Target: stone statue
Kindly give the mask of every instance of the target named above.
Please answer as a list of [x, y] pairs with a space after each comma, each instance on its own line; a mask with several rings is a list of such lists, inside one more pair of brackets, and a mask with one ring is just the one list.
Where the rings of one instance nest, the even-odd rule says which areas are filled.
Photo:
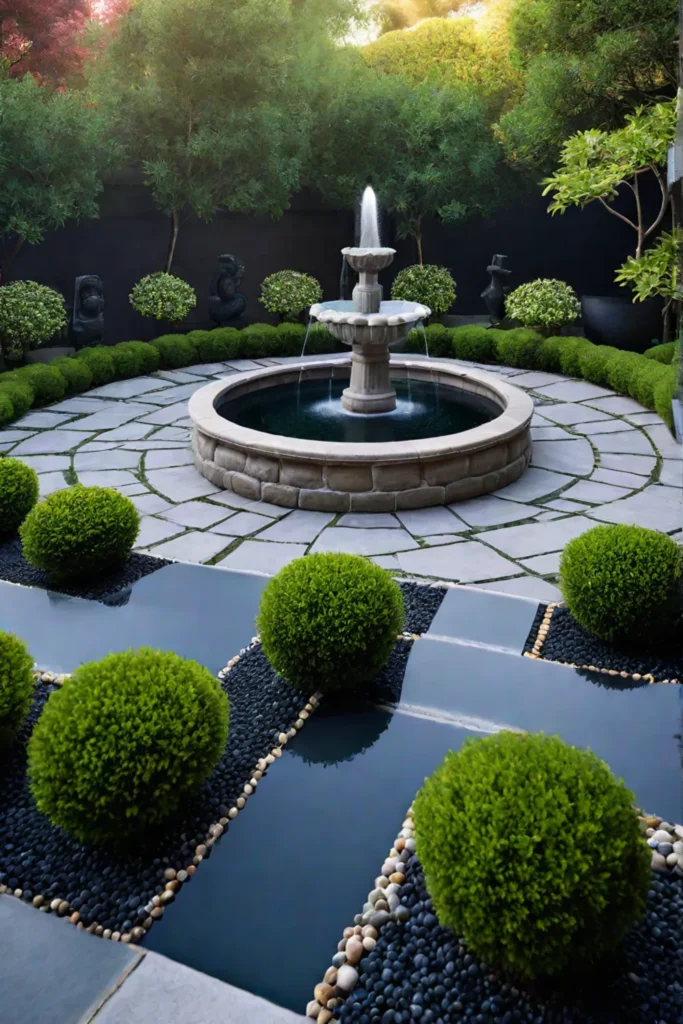
[[504, 320], [505, 314], [505, 296], [510, 288], [503, 283], [512, 272], [504, 266], [507, 256], [498, 254], [492, 257], [491, 265], [487, 266], [487, 271], [490, 275], [490, 282], [486, 289], [481, 293], [481, 297], [485, 300], [492, 326], [496, 326]]
[[209, 300], [209, 313], [212, 320], [219, 326], [226, 326], [241, 316], [246, 309], [248, 300], [246, 295], [238, 291], [245, 271], [245, 266], [239, 258], [229, 254], [225, 254], [218, 257], [218, 268], [211, 281]]
[[104, 309], [105, 305], [103, 280], [97, 275], [84, 275], [76, 278], [72, 319], [72, 333], [74, 344], [78, 348], [97, 343], [102, 341], [104, 334]]

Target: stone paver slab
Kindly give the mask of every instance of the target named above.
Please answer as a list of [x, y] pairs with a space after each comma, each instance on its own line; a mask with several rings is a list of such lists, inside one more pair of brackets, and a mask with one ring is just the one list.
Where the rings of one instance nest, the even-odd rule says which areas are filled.
[[138, 452], [116, 449], [108, 452], [92, 451], [84, 453], [80, 451], [76, 452], [73, 459], [75, 472], [79, 473], [94, 470], [133, 469], [137, 468], [141, 456]]
[[653, 442], [662, 457], [668, 459], [683, 459], [683, 446], [674, 438], [669, 429], [664, 423], [660, 425], [646, 426], [643, 428], [645, 432]]
[[58, 413], [51, 410], [39, 410], [30, 412], [25, 415], [18, 421], [23, 429], [34, 429], [32, 428], [44, 429], [57, 427], [73, 418], [74, 414], [62, 413]]
[[121, 402], [102, 411], [94, 412], [80, 419], [73, 421], [69, 424], [69, 429], [91, 432], [116, 428], [137, 418], [150, 413], [150, 406], [130, 402]]
[[211, 377], [217, 374], [224, 372], [227, 374], [228, 368], [226, 364], [221, 362], [192, 365], [191, 372], [200, 376]]
[[148, 492], [138, 496], [132, 497], [133, 503], [141, 514], [150, 515], [155, 515], [174, 508], [174, 506], [158, 495]]
[[408, 531], [415, 536], [424, 537], [437, 534], [456, 533], [460, 531], [464, 531], [468, 528], [445, 507], [434, 507], [416, 510], [397, 511], [397, 517]]
[[278, 506], [271, 503], [259, 500], [252, 500], [243, 506], [245, 511], [257, 513], [261, 515], [266, 516], [271, 519], [279, 519], [289, 514], [292, 510], [285, 507]]
[[560, 404], [543, 406], [542, 414], [547, 420], [564, 425], [571, 425], [595, 421], [609, 421], [610, 417], [606, 412], [596, 410], [587, 405], [581, 405], [574, 403], [564, 403]]
[[541, 522], [554, 521], [555, 519], [562, 518], [564, 514], [562, 512], [554, 511], [546, 511], [535, 517], [535, 522]]
[[535, 389], [543, 396], [569, 402], [581, 402], [596, 398], [607, 397], [613, 395], [610, 391], [586, 381], [579, 381], [567, 379], [558, 383]]
[[67, 484], [64, 476], [62, 472], [50, 472], [39, 475], [39, 493], [42, 498], [57, 491], [66, 488]]
[[607, 469], [601, 467], [595, 470], [590, 480], [602, 483], [611, 484], [628, 489], [638, 489], [642, 488], [645, 482], [644, 478], [636, 473], [623, 472]]
[[306, 552], [306, 544], [270, 543], [247, 540], [238, 547], [217, 564], [222, 567], [237, 571], [253, 572], [263, 575], [273, 575], [296, 558], [304, 556]]
[[118, 403], [114, 401], [109, 401], [90, 397], [90, 392], [88, 397], [82, 396], [72, 397], [49, 407], [51, 412], [63, 412], [67, 413], [80, 414], [103, 411], [118, 407]]
[[635, 495], [591, 511], [590, 515], [595, 519], [606, 522], [623, 523], [642, 526], [668, 533], [680, 527], [683, 522], [683, 500], [678, 489], [657, 485], [650, 485]]
[[162, 425], [168, 425], [174, 423], [178, 420], [187, 416], [187, 402], [183, 401], [160, 408], [151, 413], [147, 410], [147, 415], [137, 417], [140, 423]]
[[153, 428], [151, 426], [147, 426], [133, 422], [131, 422], [104, 432], [98, 436], [101, 441], [106, 442], [121, 442], [133, 440], [139, 440], [148, 436]]
[[520, 573], [520, 568], [486, 546], [475, 541], [466, 541], [459, 543], [406, 552], [398, 555], [399, 564], [403, 571], [413, 574], [463, 582], [474, 582], [513, 576]]
[[586, 511], [587, 507], [586, 505], [579, 502], [559, 498], [546, 503], [548, 508], [563, 512], [570, 512], [570, 513]]
[[447, 543], [454, 543], [464, 541], [465, 537], [455, 534], [435, 534], [421, 539], [423, 544], [429, 547], [443, 545]]
[[519, 558], [561, 550], [565, 544], [593, 527], [593, 522], [584, 516], [579, 515], [547, 523], [537, 523], [505, 528], [485, 534], [486, 543], [512, 557]]
[[93, 470], [78, 473], [79, 483], [88, 486], [93, 486], [112, 487], [117, 488], [123, 485], [134, 485], [140, 482], [136, 480], [132, 472], [123, 470]]
[[134, 495], [151, 495], [151, 493], [147, 487], [142, 483], [137, 480], [132, 484], [127, 484], [121, 485], [116, 488], [119, 493], [129, 496]]
[[0, 430], [0, 442], [14, 444], [22, 440], [35, 436], [36, 431], [32, 431], [19, 429], [8, 429], [6, 430]]
[[205, 478], [200, 475], [192, 465], [182, 467], [173, 467], [148, 471], [146, 475], [151, 486], [157, 491], [171, 501], [177, 503], [200, 497], [217, 493], [218, 489]]
[[662, 463], [659, 480], [660, 484], [683, 489], [683, 465], [679, 462], [675, 460], [665, 459]]
[[590, 401], [590, 405], [596, 408], [615, 415], [626, 415], [632, 413], [641, 413], [645, 411], [641, 405], [630, 397], [611, 394], [607, 397], [603, 397]]
[[261, 369], [262, 365], [260, 362], [247, 359], [235, 359], [226, 363], [224, 368], [233, 369], [241, 372], [244, 371]]
[[562, 598], [561, 591], [549, 582], [534, 576], [522, 576], [514, 579], [488, 583], [478, 585], [478, 589], [532, 599], [541, 602], [559, 602]]
[[579, 482], [574, 486], [563, 492], [568, 500], [574, 499], [593, 504], [602, 504], [626, 497], [632, 488], [625, 488], [611, 484], [590, 480]]
[[606, 453], [601, 453], [600, 464], [600, 469], [612, 470], [621, 472], [623, 471], [635, 474], [640, 475], [646, 478], [650, 476], [656, 465], [656, 458], [653, 453], [646, 456], [640, 455], [633, 455]]
[[595, 422], [584, 424], [574, 424], [573, 429], [577, 432], [590, 437], [600, 434], [624, 432], [630, 429], [636, 430], [636, 427], [621, 419], [616, 418], [611, 420], [602, 420]]
[[37, 456], [24, 456], [21, 460], [32, 468], [37, 474], [56, 471], [62, 471], [70, 468], [71, 460], [68, 455], [41, 455]]
[[521, 559], [522, 564], [531, 571], [538, 574], [543, 575], [557, 574], [559, 572], [562, 552], [558, 551], [528, 558]]
[[78, 447], [78, 453], [97, 452], [108, 452], [116, 449], [121, 446], [115, 442], [106, 443], [97, 441], [92, 441], [90, 442], [86, 442]]
[[153, 553], [158, 556], [166, 558], [195, 563], [205, 563], [214, 558], [230, 544], [230, 538], [209, 532], [190, 532], [154, 547]]
[[163, 518], [171, 522], [188, 528], [203, 529], [210, 527], [231, 515], [231, 510], [199, 501], [189, 501], [182, 504], [162, 510], [161, 514]]
[[632, 429], [617, 433], [596, 435], [592, 439], [592, 443], [598, 448], [601, 453], [625, 453], [631, 455], [652, 455], [653, 447], [649, 440], [641, 431]]
[[59, 454], [68, 451], [80, 444], [85, 439], [82, 433], [65, 429], [56, 429], [42, 432], [22, 441], [13, 450], [12, 455]]
[[535, 389], [557, 383], [563, 383], [565, 379], [559, 375], [542, 371], [526, 371], [514, 375], [514, 385], [528, 389]]
[[152, 439], [159, 441], [166, 441], [189, 442], [190, 438], [190, 431], [185, 428], [175, 427], [163, 427], [152, 434]]
[[150, 376], [119, 380], [93, 389], [88, 393], [94, 397], [124, 399], [131, 398], [159, 390], [168, 386], [163, 380]]
[[362, 528], [400, 528], [400, 523], [391, 513], [345, 513], [340, 519], [337, 525], [341, 527]]
[[243, 508], [254, 503], [254, 500], [242, 496], [230, 490], [224, 490], [210, 495], [210, 500], [215, 501], [236, 509]]
[[400, 567], [397, 555], [383, 555], [379, 556], [373, 556], [370, 560], [381, 567], [391, 572], [400, 571]]
[[270, 525], [273, 521], [266, 517], [253, 513], [243, 511], [237, 513], [229, 518], [224, 522], [214, 527], [215, 532], [235, 537], [244, 537], [254, 533]]
[[568, 434], [563, 427], [557, 426], [548, 426], [544, 427], [531, 427], [532, 440], [535, 442], [540, 441], [545, 441], [566, 440], [572, 436]]
[[405, 530], [385, 529], [353, 529], [338, 527], [326, 529], [319, 535], [310, 552], [341, 552], [368, 556], [378, 554], [393, 553], [418, 547], [417, 542]]
[[170, 449], [152, 450], [147, 451], [145, 458], [145, 471], [162, 468], [189, 465], [193, 464], [194, 460], [193, 454], [191, 449], [177, 448], [168, 448]]
[[[334, 518], [334, 514], [297, 509], [292, 512], [272, 525], [260, 535], [264, 540], [281, 542], [310, 544], [318, 535]], [[399, 524], [394, 521], [396, 526]]]
[[183, 531], [183, 526], [175, 523], [170, 523], [149, 515], [142, 515], [140, 522], [140, 530], [135, 545], [136, 549], [144, 548], [165, 540]]
[[656, 412], [649, 412], [633, 413], [629, 413], [627, 416], [628, 421], [638, 426], [653, 425], [658, 425], [664, 422]]
[[519, 480], [494, 493], [499, 496], [521, 502], [538, 500], [558, 490], [564, 486], [575, 482], [575, 477], [531, 467]]
[[532, 461], [532, 466], [539, 468], [567, 472], [577, 475], [587, 475], [593, 471], [595, 461], [593, 451], [588, 441], [580, 438], [570, 440], [535, 442], [533, 446]]
[[153, 376], [165, 381], [168, 381], [176, 385], [188, 383], [196, 383], [199, 377], [204, 376], [196, 372], [191, 372], [186, 370], [176, 369], [154, 371]]
[[538, 510], [535, 506], [530, 506], [510, 500], [505, 500], [494, 495], [488, 495], [481, 498], [471, 499], [449, 507], [471, 527], [482, 527], [499, 526], [535, 516]]
[[167, 406], [174, 405], [182, 401], [186, 404], [189, 399], [195, 391], [206, 385], [206, 382], [198, 377], [194, 383], [181, 385], [160, 390], [146, 396], [146, 401], [158, 406]]
[[175, 441], [158, 441], [150, 439], [136, 441], [134, 440], [121, 443], [120, 447], [128, 450], [142, 452], [146, 451], [165, 450], [186, 450], [187, 446], [187, 442]]

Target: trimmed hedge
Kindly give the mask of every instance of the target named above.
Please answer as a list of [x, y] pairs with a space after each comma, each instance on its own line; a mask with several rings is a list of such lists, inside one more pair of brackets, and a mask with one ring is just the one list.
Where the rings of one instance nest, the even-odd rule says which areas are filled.
[[663, 344], [655, 345], [644, 353], [645, 358], [656, 361], [665, 365], [669, 365], [673, 362], [676, 350], [676, 342], [669, 342]]
[[631, 525], [600, 525], [590, 530], [568, 543], [564, 549], [560, 566], [561, 587], [566, 604], [576, 620], [591, 633], [607, 641], [628, 644], [644, 644], [649, 648], [670, 637], [681, 606], [683, 579], [683, 551], [673, 539], [657, 531]]
[[93, 387], [104, 385], [114, 380], [115, 374], [115, 364], [109, 347], [103, 346], [85, 347], [79, 351], [77, 358], [85, 362], [93, 376]]
[[463, 938], [469, 948], [491, 968], [505, 968], [524, 978], [549, 976], [596, 961], [616, 947], [645, 914], [650, 877], [650, 851], [641, 835], [632, 793], [594, 753], [569, 746], [558, 737], [502, 732], [483, 739], [468, 738], [458, 753], [450, 752], [440, 767], [425, 782], [413, 803], [417, 851], [439, 922]]
[[63, 357], [55, 360], [48, 365], [57, 369], [67, 382], [67, 394], [73, 394], [85, 391], [93, 386], [94, 375], [87, 362], [81, 359], [68, 357]]
[[19, 459], [5, 457], [0, 459], [0, 538], [11, 536], [15, 533], [38, 500], [39, 484], [37, 475], [31, 467]]
[[31, 706], [33, 695], [33, 660], [23, 642], [13, 634], [0, 631], [0, 752], [13, 742], [22, 726]]
[[172, 653], [146, 649], [109, 655], [99, 662], [82, 665], [62, 687], [52, 693], [32, 734], [28, 749], [28, 770], [31, 789], [39, 809], [55, 824], [85, 841], [106, 842], [137, 835], [161, 823], [197, 791], [213, 771], [224, 750], [228, 735], [229, 709], [228, 698], [208, 669]]

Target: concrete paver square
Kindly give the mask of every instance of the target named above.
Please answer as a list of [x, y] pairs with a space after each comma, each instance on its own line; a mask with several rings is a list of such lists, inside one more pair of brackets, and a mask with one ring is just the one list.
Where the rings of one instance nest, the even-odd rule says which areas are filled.
[[397, 511], [397, 517], [405, 528], [413, 535], [423, 537], [437, 534], [456, 533], [467, 529], [466, 525], [456, 518], [448, 508], [442, 507], [433, 507], [417, 510]]
[[486, 527], [502, 525], [533, 517], [537, 514], [539, 508], [510, 500], [505, 500], [494, 495], [488, 495], [483, 497], [469, 500], [450, 506], [455, 513], [472, 527]]
[[169, 523], [149, 515], [142, 515], [140, 522], [140, 530], [135, 545], [136, 549], [144, 548], [162, 541], [182, 532], [185, 527], [173, 523]]
[[562, 550], [566, 543], [595, 526], [593, 522], [584, 516], [578, 515], [571, 517], [544, 523], [536, 523], [499, 529], [486, 535], [486, 543], [512, 557], [518, 558]]
[[148, 471], [146, 475], [150, 484], [153, 488], [172, 502], [179, 503], [195, 498], [217, 493], [218, 489], [205, 478], [200, 475], [193, 466], [181, 466]]
[[647, 455], [634, 455], [606, 453], [601, 453], [600, 464], [601, 469], [627, 472], [640, 475], [646, 478], [650, 476], [656, 465], [656, 458], [653, 452]]
[[273, 575], [290, 562], [297, 558], [304, 556], [306, 552], [306, 544], [298, 544], [270, 543], [247, 540], [224, 558], [218, 565], [231, 570], [253, 572], [265, 575]]
[[313, 552], [339, 552], [369, 556], [390, 553], [417, 548], [418, 544], [405, 530], [385, 529], [352, 529], [341, 527], [332, 527], [324, 530], [318, 537], [311, 550]]
[[206, 563], [230, 545], [230, 539], [210, 532], [190, 532], [160, 545], [154, 548], [154, 554], [161, 557], [196, 563]]
[[646, 436], [640, 431], [631, 429], [616, 433], [595, 435], [592, 439], [593, 444], [598, 448], [601, 453], [625, 453], [631, 455], [653, 455], [653, 446]]
[[334, 514], [298, 509], [271, 525], [259, 536], [263, 539], [276, 542], [299, 543], [308, 544], [314, 541], [318, 535], [334, 518]]
[[634, 495], [589, 512], [592, 517], [601, 521], [637, 525], [668, 533], [677, 529], [683, 522], [683, 499], [678, 489], [655, 484], [648, 487]]
[[22, 440], [13, 450], [12, 455], [16, 456], [36, 454], [59, 454], [74, 448], [86, 439], [82, 433], [65, 429], [54, 429], [40, 433]]
[[542, 406], [542, 416], [547, 420], [566, 426], [593, 421], [610, 421], [611, 417], [605, 411], [597, 411], [591, 407], [570, 402], [559, 404]]
[[569, 440], [535, 442], [533, 446], [532, 463], [534, 467], [567, 472], [577, 475], [586, 475], [592, 472], [594, 465], [594, 455], [590, 444], [587, 440], [580, 438]]
[[588, 382], [567, 379], [561, 382], [535, 389], [543, 396], [571, 402], [579, 402], [602, 397], [608, 397], [612, 395], [611, 391]]
[[567, 499], [574, 499], [595, 504], [602, 504], [626, 497], [631, 488], [625, 488], [611, 484], [591, 481], [581, 481], [563, 493]]
[[494, 493], [501, 497], [521, 502], [538, 500], [553, 493], [563, 487], [574, 482], [576, 477], [531, 467], [519, 480]]
[[513, 576], [521, 573], [519, 567], [484, 545], [473, 540], [442, 546], [438, 546], [398, 554], [398, 560], [402, 570], [407, 573], [463, 582], [473, 582]]
[[198, 529], [208, 528], [232, 515], [231, 510], [204, 502], [192, 500], [173, 507], [168, 507], [160, 513], [163, 518], [182, 527]]
[[243, 511], [235, 514], [224, 522], [219, 524], [214, 528], [215, 532], [235, 537], [242, 537], [247, 536], [265, 527], [269, 526], [272, 522], [269, 518], [253, 513]]

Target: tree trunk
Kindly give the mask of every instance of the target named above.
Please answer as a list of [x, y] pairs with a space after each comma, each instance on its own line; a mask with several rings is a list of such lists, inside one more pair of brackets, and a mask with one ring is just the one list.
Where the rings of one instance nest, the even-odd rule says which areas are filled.
[[663, 317], [663, 343], [666, 343], [672, 340], [672, 333], [671, 324], [672, 320], [673, 300], [669, 300], [664, 307], [662, 315]]
[[174, 210], [171, 215], [171, 230], [165, 272], [170, 273], [174, 257], [179, 230], [180, 225], [178, 212]]
[[422, 266], [423, 264], [423, 251], [422, 236], [421, 225], [422, 224], [418, 223], [415, 228], [415, 237], [417, 248], [419, 265]]
[[0, 286], [4, 283], [8, 272], [14, 260], [23, 246], [25, 241], [23, 237], [19, 237], [16, 243], [9, 251], [2, 262], [2, 266], [0, 269]]

